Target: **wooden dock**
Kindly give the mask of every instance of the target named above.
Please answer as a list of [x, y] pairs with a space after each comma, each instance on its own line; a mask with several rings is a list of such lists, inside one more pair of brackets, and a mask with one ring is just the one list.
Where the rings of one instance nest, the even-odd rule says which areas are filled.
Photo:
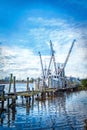
[[28, 91], [14, 92], [16, 93], [12, 92], [8, 93], [4, 93], [4, 95], [0, 95], [0, 101], [5, 101], [9, 99], [15, 99], [13, 100], [17, 99], [18, 96], [23, 97], [27, 98], [25, 97], [31, 97], [37, 95], [42, 95], [40, 94], [45, 93], [45, 95], [48, 94], [49, 95], [50, 93], [51, 96], [56, 94], [58, 92], [71, 91], [73, 91], [77, 89], [77, 87], [69, 88], [70, 87], [66, 88], [62, 88], [60, 89], [52, 88], [48, 88], [41, 90], [43, 91], [36, 90]]
[[30, 92], [29, 83], [29, 78], [27, 78], [27, 82], [26, 91], [17, 92], [16, 89], [16, 85], [15, 80], [16, 82], [16, 78], [14, 75], [13, 80], [13, 92], [9, 91], [11, 90], [12, 79], [12, 75], [11, 75], [9, 83], [9, 89], [8, 93], [5, 93], [4, 89], [5, 87], [5, 85], [0, 85], [0, 115], [4, 109], [4, 102], [7, 102], [7, 108], [12, 107], [10, 108], [14, 108], [16, 105], [16, 100], [18, 99], [19, 95], [22, 99], [22, 101], [24, 97], [26, 101], [29, 105], [30, 103], [30, 99], [32, 98], [33, 100], [35, 96], [35, 99], [41, 101], [52, 98], [56, 97], [58, 92], [70, 91], [68, 92], [76, 90], [78, 88], [77, 86], [71, 87], [57, 88], [59, 89], [55, 88], [48, 88], [42, 87], [44, 88], [42, 91], [38, 90], [34, 90], [34, 87]]

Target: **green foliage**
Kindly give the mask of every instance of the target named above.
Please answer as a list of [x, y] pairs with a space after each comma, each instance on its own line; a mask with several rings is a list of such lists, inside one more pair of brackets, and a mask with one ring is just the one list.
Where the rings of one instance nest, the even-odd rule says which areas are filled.
[[81, 81], [81, 85], [79, 86], [79, 90], [87, 90], [87, 77], [86, 79], [82, 79]]
[[82, 81], [81, 81], [83, 86], [87, 88], [87, 79], [82, 79]]

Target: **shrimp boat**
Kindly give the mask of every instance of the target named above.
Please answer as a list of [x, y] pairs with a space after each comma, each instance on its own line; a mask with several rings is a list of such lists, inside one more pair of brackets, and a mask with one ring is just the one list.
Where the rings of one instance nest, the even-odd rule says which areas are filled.
[[[39, 52], [40, 59], [42, 71], [42, 77], [39, 79], [35, 81], [35, 89], [38, 90], [36, 89], [43, 90], [45, 88], [54, 88], [59, 89], [64, 88], [68, 87], [66, 88], [75, 87], [77, 86], [82, 83], [81, 82], [78, 78], [73, 77], [69, 77], [65, 76], [65, 68], [69, 58], [71, 52], [73, 47], [76, 40], [72, 40], [74, 41], [72, 43], [69, 51], [65, 61], [64, 63], [56, 63], [55, 60], [54, 52], [56, 51], [53, 50], [53, 46], [51, 41], [50, 39], [51, 54], [51, 56], [49, 64], [48, 69], [44, 68], [46, 69], [43, 69], [43, 65], [42, 60], [41, 53]], [[53, 73], [51, 69], [50, 71], [50, 67], [51, 65], [53, 59], [54, 67], [54, 71]]]
[[54, 75], [50, 75], [52, 76], [49, 76], [48, 83], [49, 88], [55, 88], [59, 89], [64, 88], [70, 88], [71, 86], [71, 88], [79, 86], [81, 83], [81, 82], [78, 78], [72, 77], [62, 77]]

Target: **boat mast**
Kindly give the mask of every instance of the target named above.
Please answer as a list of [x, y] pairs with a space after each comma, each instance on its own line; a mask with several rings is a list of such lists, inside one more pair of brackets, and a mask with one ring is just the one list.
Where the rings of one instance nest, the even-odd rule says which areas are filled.
[[51, 58], [49, 63], [48, 72], [47, 70], [47, 75], [49, 75], [49, 72], [52, 60], [53, 59], [54, 66], [56, 75], [57, 73], [56, 64], [55, 60], [55, 56], [54, 55], [55, 51], [53, 49], [52, 41], [50, 39], [50, 43], [51, 53]]
[[43, 86], [44, 84], [45, 80], [44, 82], [45, 78], [44, 72], [42, 59], [41, 54], [42, 53], [38, 52], [39, 53], [41, 65], [43, 78]]
[[59, 73], [59, 75], [62, 73], [65, 68], [68, 61], [73, 47], [75, 42], [76, 42], [75, 38], [72, 43], [67, 56], [62, 69]]

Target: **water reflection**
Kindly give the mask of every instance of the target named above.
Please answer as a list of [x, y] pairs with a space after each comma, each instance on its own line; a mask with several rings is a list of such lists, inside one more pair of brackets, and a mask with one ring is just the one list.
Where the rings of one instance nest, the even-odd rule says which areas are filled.
[[21, 98], [17, 101], [17, 105], [12, 108], [10, 108], [3, 113], [6, 115], [6, 116], [2, 118], [0, 116], [0, 126], [1, 124], [3, 128], [6, 127], [12, 127], [16, 130], [26, 130], [37, 129], [56, 130], [73, 130], [71, 129], [79, 130], [83, 130], [85, 125], [84, 120], [87, 119], [87, 92], [85, 91], [80, 91], [82, 92], [63, 93], [59, 93], [58, 92], [57, 97], [47, 100], [40, 102], [42, 101], [36, 101], [34, 97], [31, 97], [28, 102], [24, 97], [23, 99]]

